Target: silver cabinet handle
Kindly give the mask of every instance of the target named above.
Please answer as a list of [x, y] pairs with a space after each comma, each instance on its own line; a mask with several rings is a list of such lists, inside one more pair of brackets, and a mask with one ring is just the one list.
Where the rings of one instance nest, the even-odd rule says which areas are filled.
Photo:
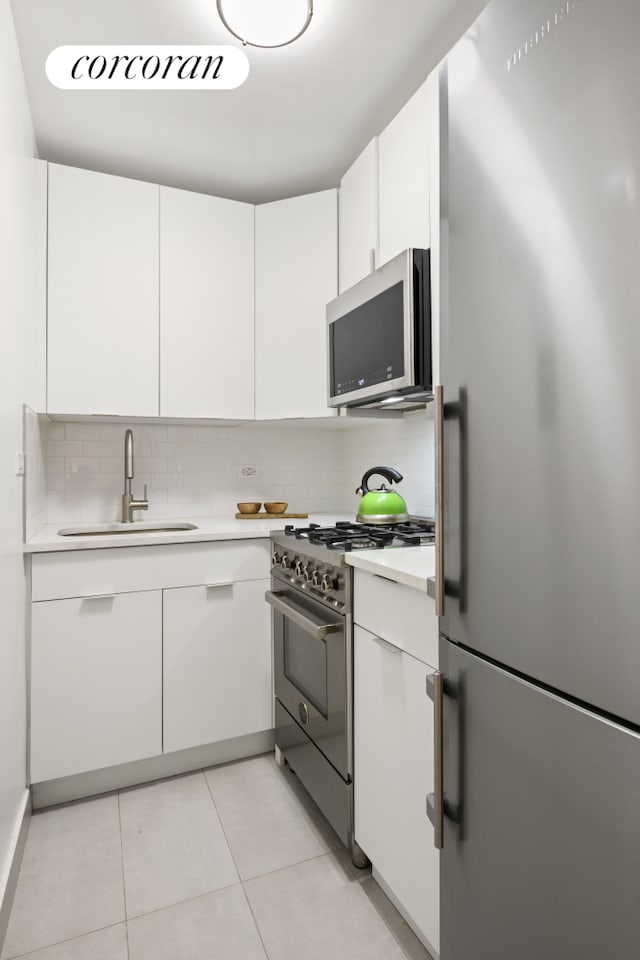
[[434, 389], [435, 403], [435, 462], [436, 510], [435, 524], [436, 546], [436, 585], [435, 608], [436, 616], [443, 617], [445, 600], [444, 579], [444, 410], [443, 389], [442, 385], [436, 385]]
[[371, 634], [370, 636], [374, 641], [385, 649], [393, 653], [398, 654], [403, 653], [402, 649], [389, 642], [382, 638], [376, 635]]
[[116, 595], [115, 593], [101, 593], [103, 594], [85, 595], [79, 599], [86, 600], [95, 600], [114, 599]]
[[443, 757], [443, 675], [437, 671], [426, 677], [426, 693], [433, 700], [434, 706], [434, 793], [427, 796], [427, 814], [434, 827], [434, 846], [439, 850], [443, 848], [444, 834], [444, 800]]
[[327, 624], [318, 621], [301, 608], [284, 599], [288, 595], [284, 592], [274, 591], [267, 591], [264, 596], [268, 603], [277, 611], [289, 619], [307, 633], [317, 639], [322, 639], [329, 634], [344, 632], [344, 622]]
[[219, 581], [215, 582], [209, 582], [204, 585], [207, 589], [212, 589], [224, 587], [233, 586], [234, 581]]

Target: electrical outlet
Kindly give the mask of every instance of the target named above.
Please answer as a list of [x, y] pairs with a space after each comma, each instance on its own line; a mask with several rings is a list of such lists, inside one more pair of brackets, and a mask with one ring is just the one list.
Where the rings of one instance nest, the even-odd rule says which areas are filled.
[[254, 479], [258, 478], [259, 472], [257, 465], [243, 465], [238, 467], [238, 474], [239, 478], [244, 479]]

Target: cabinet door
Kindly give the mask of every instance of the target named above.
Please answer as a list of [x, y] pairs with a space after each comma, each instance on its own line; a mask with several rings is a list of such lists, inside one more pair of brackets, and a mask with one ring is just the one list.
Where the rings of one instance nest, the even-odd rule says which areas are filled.
[[47, 411], [62, 414], [112, 413], [141, 416], [158, 415], [158, 280], [158, 187], [152, 184], [49, 164], [48, 287], [48, 376]]
[[243, 419], [254, 419], [254, 207], [250, 204], [160, 187], [160, 412], [161, 416]]
[[377, 256], [378, 240], [378, 138], [374, 138], [351, 166], [341, 180], [339, 196], [339, 291], [343, 292], [369, 274], [374, 268], [374, 260]]
[[256, 223], [256, 419], [266, 419], [333, 416], [337, 412], [327, 407], [326, 304], [337, 296], [337, 190], [322, 192], [258, 206], [255, 211]]
[[382, 265], [408, 247], [428, 248], [430, 244], [429, 165], [430, 155], [429, 144], [432, 104], [429, 88], [431, 80], [427, 80], [405, 105], [378, 138], [379, 160], [379, 260]]
[[[24, 356], [27, 360], [22, 400], [33, 410], [42, 413], [46, 411], [46, 360], [47, 268], [47, 188], [48, 164], [43, 160], [31, 159], [28, 163], [20, 166], [28, 202], [23, 212], [24, 241], [28, 244], [22, 259], [24, 273], [20, 283], [27, 299], [25, 318], [29, 317], [29, 322], [22, 321], [19, 329], [23, 339]], [[11, 349], [5, 335], [4, 346], [5, 352]]]
[[161, 754], [161, 590], [108, 596], [39, 602], [32, 603], [31, 705], [31, 782], [40, 782]]
[[426, 693], [426, 677], [434, 670], [392, 645], [382, 643], [370, 633], [357, 626], [354, 630], [354, 762], [355, 838], [372, 862], [378, 874], [400, 903], [417, 932], [437, 953], [439, 938], [439, 858], [433, 843], [433, 829], [426, 815], [426, 797], [433, 789], [433, 705]]
[[269, 608], [263, 597], [271, 582], [267, 579], [208, 586], [195, 586], [164, 591], [164, 751], [169, 752], [271, 729], [272, 693], [270, 624]]

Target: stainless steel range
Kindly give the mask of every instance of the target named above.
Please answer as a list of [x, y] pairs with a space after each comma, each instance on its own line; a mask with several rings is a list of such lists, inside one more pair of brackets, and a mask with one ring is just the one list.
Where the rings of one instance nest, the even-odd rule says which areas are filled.
[[348, 849], [356, 865], [363, 866], [368, 862], [353, 838], [352, 633], [352, 568], [345, 563], [345, 555], [352, 550], [385, 548], [433, 543], [434, 522], [417, 518], [387, 526], [344, 522], [328, 527], [315, 525], [272, 532], [272, 583], [266, 597], [273, 610], [276, 755], [290, 765]]

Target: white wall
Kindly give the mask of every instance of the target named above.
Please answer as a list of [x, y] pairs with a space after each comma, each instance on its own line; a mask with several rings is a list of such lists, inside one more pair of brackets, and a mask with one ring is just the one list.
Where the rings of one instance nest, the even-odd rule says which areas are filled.
[[24, 88], [9, 0], [0, 0], [0, 320], [2, 335], [0, 354], [0, 898], [4, 893], [7, 871], [12, 854], [16, 829], [26, 797], [25, 606], [25, 583], [22, 553], [22, 480], [15, 475], [15, 451], [22, 449], [22, 405], [32, 393], [33, 356], [27, 356], [35, 323], [34, 274], [34, 196], [33, 185], [35, 144], [29, 109]]
[[42, 418], [29, 407], [25, 405], [24, 412], [24, 447], [26, 458], [26, 470], [24, 491], [25, 497], [25, 539], [29, 541], [48, 521], [48, 513], [45, 460], [46, 450], [46, 430], [42, 430]]

